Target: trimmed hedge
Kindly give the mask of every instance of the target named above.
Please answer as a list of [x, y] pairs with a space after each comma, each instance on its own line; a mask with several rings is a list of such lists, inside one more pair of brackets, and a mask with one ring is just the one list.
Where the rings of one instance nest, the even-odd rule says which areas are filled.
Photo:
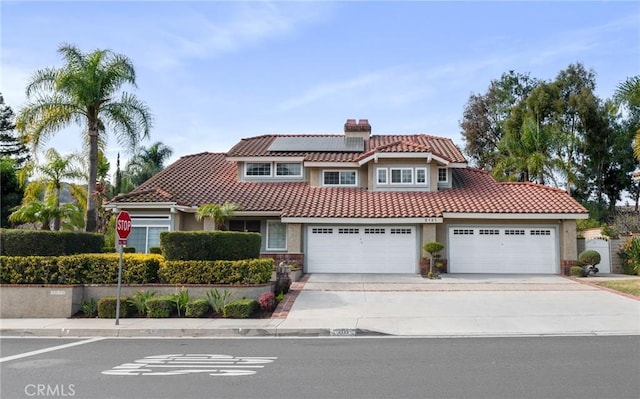
[[187, 303], [185, 312], [185, 316], [191, 318], [195, 318], [202, 317], [209, 311], [210, 307], [209, 302], [205, 299], [196, 299]]
[[585, 250], [579, 254], [578, 261], [580, 264], [585, 265], [595, 266], [601, 262], [601, 256], [598, 251], [592, 250]]
[[168, 296], [163, 296], [159, 297], [155, 297], [151, 298], [146, 301], [146, 311], [147, 317], [152, 318], [167, 318], [171, 316], [176, 308], [172, 297]]
[[158, 278], [160, 283], [171, 284], [260, 284], [270, 281], [274, 263], [273, 259], [269, 258], [261, 258], [257, 259], [252, 259], [233, 261], [167, 261], [161, 265], [158, 271]]
[[[104, 297], [98, 300], [98, 318], [116, 318], [117, 296], [110, 296], [108, 297]], [[120, 317], [122, 318], [127, 317], [130, 313], [130, 305], [127, 297], [121, 297], [120, 302]]]
[[[8, 284], [117, 284], [119, 254], [102, 254], [85, 254], [65, 256], [58, 256], [0, 257], [0, 283]], [[122, 280], [123, 284], [137, 284], [156, 283], [159, 267], [165, 261], [161, 255], [130, 254], [124, 254]]]
[[163, 254], [167, 260], [206, 260], [210, 261], [223, 260], [237, 260], [258, 258], [260, 253], [261, 237], [260, 233], [252, 233], [225, 231], [211, 231], [177, 232], [174, 231], [170, 232], [161, 232], [160, 237], [160, 242]]
[[227, 304], [223, 309], [223, 317], [228, 318], [248, 318], [255, 312], [258, 307], [258, 302], [253, 299], [245, 299], [247, 298], [233, 301]]
[[85, 253], [99, 253], [103, 251], [104, 243], [104, 236], [99, 234], [80, 232], [58, 231], [26, 230], [10, 229], [2, 229], [0, 232], [0, 255], [7, 256], [55, 256]]

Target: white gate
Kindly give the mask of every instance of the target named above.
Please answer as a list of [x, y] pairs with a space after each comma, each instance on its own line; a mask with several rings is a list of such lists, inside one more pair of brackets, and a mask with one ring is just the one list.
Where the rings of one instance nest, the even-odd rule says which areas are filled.
[[611, 273], [611, 264], [610, 243], [608, 239], [603, 237], [599, 237], [585, 241], [585, 250], [594, 250], [598, 252], [601, 257], [601, 262], [597, 266], [599, 273]]

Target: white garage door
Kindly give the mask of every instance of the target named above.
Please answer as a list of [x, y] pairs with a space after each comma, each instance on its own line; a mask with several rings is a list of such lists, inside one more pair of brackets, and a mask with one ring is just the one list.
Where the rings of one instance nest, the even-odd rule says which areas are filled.
[[557, 273], [558, 267], [557, 255], [558, 245], [555, 228], [505, 227], [500, 228], [491, 226], [477, 227], [457, 227], [449, 227], [448, 234], [449, 251], [448, 268], [449, 273]]
[[417, 273], [418, 267], [417, 235], [414, 227], [364, 226], [307, 226], [307, 250], [305, 261], [308, 273]]

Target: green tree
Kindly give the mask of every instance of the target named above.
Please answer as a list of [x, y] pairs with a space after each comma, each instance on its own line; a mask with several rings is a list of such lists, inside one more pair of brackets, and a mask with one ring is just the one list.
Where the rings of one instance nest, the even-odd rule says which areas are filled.
[[216, 204], [206, 204], [199, 207], [196, 216], [197, 221], [207, 217], [213, 219], [216, 229], [222, 230], [226, 230], [226, 221], [230, 218], [234, 216], [235, 212], [241, 209], [240, 205], [233, 203], [227, 202], [222, 205]]
[[20, 169], [29, 159], [29, 150], [19, 139], [15, 131], [14, 116], [14, 112], [9, 106], [4, 103], [4, 98], [0, 92], [0, 156], [15, 159], [15, 168]]
[[9, 217], [9, 221], [15, 224], [20, 224], [29, 223], [40, 224], [42, 230], [51, 230], [51, 222], [56, 219], [64, 219], [70, 221], [64, 225], [68, 229], [82, 224], [83, 220], [82, 210], [77, 203], [66, 203], [60, 206], [56, 206], [53, 197], [49, 197], [43, 201], [39, 200], [35, 200], [25, 203], [16, 209]]
[[131, 180], [132, 184], [137, 187], [144, 182], [163, 169], [164, 169], [164, 162], [172, 156], [174, 150], [160, 142], [156, 142], [147, 149], [147, 148], [142, 147], [126, 166], [127, 175]]
[[136, 85], [135, 70], [130, 60], [124, 55], [114, 53], [109, 50], [96, 50], [88, 54], [71, 45], [65, 44], [60, 46], [58, 51], [65, 61], [61, 68], [49, 68], [36, 71], [27, 87], [26, 92], [29, 102], [20, 112], [16, 122], [16, 127], [27, 139], [34, 149], [39, 147], [41, 143], [60, 130], [74, 124], [82, 124], [84, 137], [88, 144], [89, 171], [86, 216], [86, 231], [95, 232], [97, 225], [97, 217], [95, 196], [98, 168], [98, 152], [100, 145], [106, 142], [108, 130], [114, 132], [120, 144], [134, 151], [142, 138], [147, 138], [152, 124], [152, 116], [147, 106], [132, 94], [119, 91], [124, 84]]
[[506, 131], [505, 125], [513, 108], [526, 99], [531, 91], [540, 84], [539, 80], [530, 77], [529, 74], [522, 74], [511, 71], [503, 74], [498, 80], [492, 80], [485, 94], [472, 94], [466, 104], [460, 124], [465, 145], [465, 152], [476, 166], [491, 172], [504, 155], [500, 153], [499, 144]]
[[634, 133], [633, 148], [636, 159], [640, 160], [640, 125], [637, 120], [640, 120], [640, 75], [636, 76], [630, 77], [618, 85], [614, 94], [614, 100], [617, 105], [621, 105], [626, 107], [629, 113], [629, 119], [636, 122]]
[[[25, 193], [23, 204], [40, 200], [44, 195], [45, 204], [49, 205], [55, 210], [60, 208], [62, 190], [65, 180], [76, 180], [85, 177], [84, 172], [76, 165], [80, 158], [77, 154], [61, 155], [54, 148], [50, 148], [44, 153], [46, 162], [39, 164], [31, 163], [25, 169], [32, 170], [36, 173], [38, 177], [30, 182], [25, 189]], [[53, 230], [60, 230], [61, 226], [61, 214], [54, 211], [54, 219]]]
[[24, 193], [23, 187], [20, 183], [16, 171], [16, 162], [15, 160], [5, 156], [0, 156], [0, 227], [5, 228], [10, 226], [9, 217], [11, 210], [21, 203]]

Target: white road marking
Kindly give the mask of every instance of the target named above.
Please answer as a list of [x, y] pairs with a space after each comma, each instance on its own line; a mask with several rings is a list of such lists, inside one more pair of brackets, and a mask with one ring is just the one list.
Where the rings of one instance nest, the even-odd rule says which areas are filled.
[[0, 359], [0, 363], [4, 362], [23, 358], [37, 355], [49, 352], [68, 348], [76, 346], [95, 342], [100, 341], [106, 339], [104, 336], [99, 338], [94, 338], [90, 339], [57, 346], [42, 349], [15, 355], [5, 357]]
[[148, 356], [142, 359], [136, 360], [132, 363], [125, 363], [110, 370], [103, 371], [102, 374], [109, 375], [151, 375], [155, 376], [178, 375], [201, 373], [207, 373], [212, 376], [245, 376], [255, 374], [259, 369], [263, 369], [265, 364], [273, 363], [278, 357], [234, 357], [229, 355], [209, 354], [169, 354], [167, 355], [160, 355]]

